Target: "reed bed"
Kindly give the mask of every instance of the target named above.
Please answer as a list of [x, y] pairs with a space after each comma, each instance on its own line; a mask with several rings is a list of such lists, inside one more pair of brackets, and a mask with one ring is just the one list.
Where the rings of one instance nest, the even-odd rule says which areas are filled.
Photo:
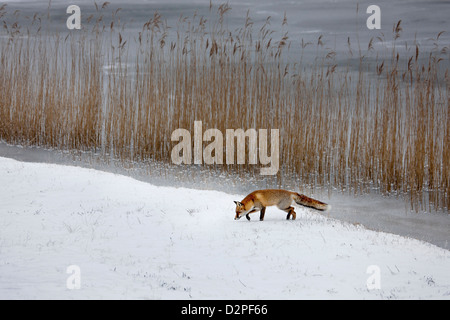
[[[292, 55], [286, 18], [279, 29], [281, 35], [276, 40], [269, 20], [261, 27], [256, 28], [249, 14], [240, 30], [228, 30], [224, 21], [230, 8], [226, 4], [210, 8], [210, 16], [181, 17], [177, 25], [170, 28], [158, 13], [144, 23], [141, 30], [134, 36], [129, 36], [119, 18], [120, 10], [113, 11], [111, 19], [106, 19], [108, 9], [106, 4], [97, 7], [97, 13], [83, 22], [83, 30], [64, 33], [45, 31], [41, 16], [35, 14], [29, 26], [19, 26], [16, 18], [20, 13], [8, 14], [5, 6], [0, 8], [0, 18], [3, 29], [0, 35], [0, 139], [9, 143], [45, 146], [58, 149], [96, 152], [125, 161], [171, 161], [171, 151], [176, 143], [171, 141], [171, 134], [175, 129], [184, 128], [193, 132], [194, 121], [202, 121], [204, 130], [212, 128], [221, 129], [280, 129], [280, 178], [298, 180], [302, 185], [363, 193], [375, 190], [384, 194], [402, 194], [409, 198], [412, 209], [419, 211], [448, 210], [450, 202], [450, 155], [449, 151], [450, 121], [450, 80], [448, 70], [440, 67], [449, 57], [449, 48], [445, 47], [422, 53], [418, 43], [409, 44], [408, 50], [397, 50], [395, 44], [389, 54], [375, 51], [374, 43], [387, 41], [381, 37], [372, 39], [365, 50], [360, 50], [359, 65], [356, 71], [348, 63], [338, 62], [335, 51], [324, 49], [322, 35], [313, 43], [300, 43], [299, 52], [315, 46], [317, 55], [312, 65], [306, 65], [302, 55]], [[235, 174], [257, 172], [255, 165], [217, 165], [213, 167]], [[393, 29], [392, 40], [394, 45], [401, 34], [401, 21]], [[349, 55], [353, 54], [349, 40]]]

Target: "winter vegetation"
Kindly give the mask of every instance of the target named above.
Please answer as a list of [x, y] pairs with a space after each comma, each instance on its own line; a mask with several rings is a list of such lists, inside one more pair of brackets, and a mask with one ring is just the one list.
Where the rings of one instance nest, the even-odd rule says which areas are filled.
[[[280, 129], [280, 167], [278, 185], [284, 180], [296, 179], [306, 186], [362, 193], [374, 190], [383, 194], [400, 194], [409, 199], [411, 209], [418, 211], [448, 210], [450, 198], [449, 125], [450, 77], [448, 71], [449, 48], [437, 45], [442, 32], [436, 34], [434, 50], [423, 52], [416, 41], [396, 46], [401, 41], [402, 21], [393, 26], [392, 35], [382, 34], [371, 39], [366, 49], [348, 40], [347, 59], [338, 59], [336, 52], [324, 45], [324, 38], [321, 34], [315, 42], [290, 42], [286, 17], [280, 26], [272, 27], [269, 17], [262, 27], [255, 28], [249, 11], [242, 27], [236, 30], [228, 30], [226, 21], [227, 13], [231, 8], [226, 4], [210, 7], [209, 16], [181, 16], [176, 26], [170, 26], [158, 12], [142, 25], [141, 32], [125, 37], [125, 24], [120, 18], [121, 8], [108, 12], [108, 2], [97, 6], [96, 14], [87, 17], [80, 32], [56, 32], [49, 29], [46, 15], [37, 13], [23, 26], [17, 22], [21, 12], [9, 12], [6, 4], [0, 8], [0, 139], [11, 144], [35, 145], [66, 150], [79, 150], [100, 153], [106, 157], [135, 162], [156, 161], [170, 162], [170, 153], [175, 143], [170, 138], [173, 131], [181, 127], [193, 131], [194, 121], [202, 121], [204, 128], [216, 128], [224, 132], [229, 128]], [[257, 169], [248, 163], [243, 165], [214, 165], [225, 172], [243, 174]], [[303, 61], [303, 49], [315, 47], [316, 56], [312, 63]], [[292, 54], [293, 45], [300, 45], [295, 50], [301, 54]]]

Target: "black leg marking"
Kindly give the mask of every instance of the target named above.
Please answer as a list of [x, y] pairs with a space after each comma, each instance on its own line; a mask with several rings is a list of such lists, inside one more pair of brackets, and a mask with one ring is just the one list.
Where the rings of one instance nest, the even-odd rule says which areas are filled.
[[292, 215], [292, 220], [295, 220], [296, 218], [296, 214], [294, 210], [294, 207], [290, 207], [292, 206], [289, 207], [285, 209], [281, 209], [284, 211], [288, 213], [286, 217], [287, 220], [289, 220]]
[[246, 217], [248, 221], [250, 221], [250, 217], [249, 214], [262, 210], [258, 208], [253, 208], [251, 211], [246, 214]]
[[263, 221], [264, 219], [264, 218], [266, 207], [264, 207], [261, 209], [260, 216], [260, 221]]

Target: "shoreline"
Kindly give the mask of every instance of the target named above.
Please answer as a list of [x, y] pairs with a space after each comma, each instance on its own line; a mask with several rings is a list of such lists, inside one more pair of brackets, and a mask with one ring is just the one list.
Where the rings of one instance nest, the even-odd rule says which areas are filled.
[[[173, 186], [201, 190], [212, 190], [245, 195], [252, 188], [272, 188], [274, 184], [263, 180], [244, 180], [223, 173], [211, 171], [193, 166], [175, 168], [161, 163], [147, 163], [128, 168], [119, 162], [111, 161], [107, 164], [96, 155], [81, 152], [77, 155], [72, 153], [35, 147], [13, 146], [0, 141], [0, 156], [26, 162], [57, 164], [82, 167], [127, 176], [157, 186]], [[425, 212], [412, 212], [408, 210], [408, 204], [399, 196], [388, 196], [368, 194], [360, 195], [348, 195], [338, 191], [316, 190], [312, 191], [300, 186], [300, 192], [319, 198], [330, 203], [334, 209], [323, 215], [356, 225], [362, 225], [369, 230], [385, 232], [412, 238], [430, 243], [450, 251], [450, 236], [447, 232], [450, 228], [450, 215], [442, 211], [429, 213]], [[292, 182], [282, 181], [283, 188], [298, 189]]]

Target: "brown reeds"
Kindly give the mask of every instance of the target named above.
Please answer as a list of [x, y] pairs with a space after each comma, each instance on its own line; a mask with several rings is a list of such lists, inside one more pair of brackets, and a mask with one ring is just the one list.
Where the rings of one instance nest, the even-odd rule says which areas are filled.
[[[301, 42], [300, 52], [308, 46], [317, 46], [317, 56], [313, 67], [305, 68], [302, 56], [296, 61], [289, 57], [290, 43], [284, 18], [280, 39], [274, 39], [269, 18], [263, 26], [255, 28], [249, 13], [242, 28], [232, 32], [225, 27], [224, 18], [230, 8], [225, 4], [211, 10], [210, 17], [181, 17], [176, 27], [171, 30], [158, 12], [143, 25], [136, 36], [126, 38], [116, 10], [110, 23], [103, 18], [107, 5], [103, 5], [84, 27], [84, 31], [64, 35], [43, 31], [39, 16], [34, 17], [31, 25], [25, 31], [15, 22], [4, 20], [6, 7], [0, 8], [3, 30], [0, 40], [0, 139], [14, 144], [30, 144], [69, 150], [100, 151], [105, 155], [124, 160], [145, 161], [150, 159], [169, 162], [172, 147], [171, 134], [175, 129], [184, 128], [193, 132], [194, 121], [202, 121], [204, 128], [217, 128], [223, 132], [227, 129], [247, 128], [280, 129], [281, 177], [299, 180], [302, 185], [328, 187], [360, 193], [375, 190], [388, 194], [392, 193], [409, 195], [411, 206], [415, 210], [448, 209], [450, 202], [450, 171], [449, 134], [450, 78], [447, 70], [440, 68], [443, 59], [448, 59], [448, 49], [438, 49], [422, 54], [417, 43], [402, 53], [394, 47], [387, 57], [374, 51], [374, 41], [386, 41], [380, 37], [371, 40], [365, 54], [376, 58], [376, 63], [370, 66], [361, 55], [359, 71], [351, 71], [348, 65], [338, 65], [335, 51], [323, 49], [324, 38], [320, 36], [315, 44]], [[238, 172], [253, 170], [251, 165], [223, 166], [223, 170]], [[401, 35], [401, 21], [393, 29], [393, 44]], [[349, 38], [349, 54], [353, 55]]]

